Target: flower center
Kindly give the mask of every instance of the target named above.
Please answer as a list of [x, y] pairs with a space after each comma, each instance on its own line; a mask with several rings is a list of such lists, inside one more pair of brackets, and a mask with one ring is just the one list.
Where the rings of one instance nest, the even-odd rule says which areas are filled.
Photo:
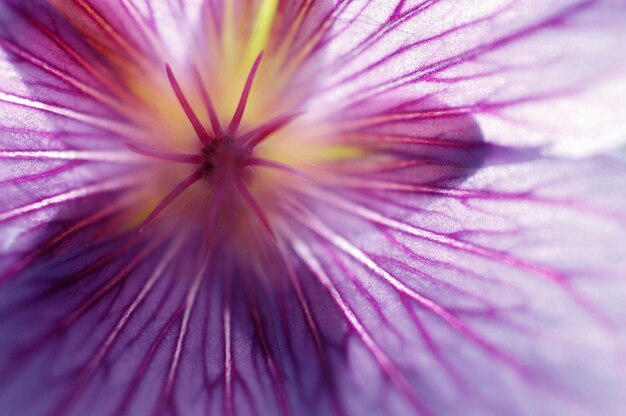
[[[255, 153], [255, 148], [268, 137], [291, 122], [299, 114], [291, 114], [277, 117], [242, 134], [240, 128], [254, 79], [263, 57], [262, 52], [255, 61], [249, 73], [236, 109], [228, 126], [223, 127], [213, 106], [213, 102], [197, 68], [193, 67], [194, 78], [210, 122], [210, 126], [205, 125], [192, 107], [171, 68], [166, 64], [166, 71], [171, 88], [195, 133], [200, 146], [196, 153], [182, 153], [159, 150], [142, 146], [130, 145], [131, 149], [145, 156], [191, 166], [192, 170], [165, 195], [146, 217], [142, 229], [146, 227], [197, 182], [202, 182], [205, 186], [197, 198], [206, 202], [208, 194], [210, 201], [204, 204], [213, 221], [223, 221], [223, 212], [234, 213], [239, 216], [251, 214], [268, 234], [273, 234], [267, 215], [259, 198], [267, 194], [256, 184], [259, 174], [253, 172], [254, 167], [286, 168], [278, 163], [258, 157]], [[206, 221], [206, 211], [201, 217]]]
[[251, 156], [251, 150], [245, 146], [236, 138], [226, 135], [215, 138], [213, 142], [203, 148], [201, 152], [201, 162], [199, 168], [204, 176], [208, 178], [234, 178], [242, 175], [245, 165], [245, 160]]

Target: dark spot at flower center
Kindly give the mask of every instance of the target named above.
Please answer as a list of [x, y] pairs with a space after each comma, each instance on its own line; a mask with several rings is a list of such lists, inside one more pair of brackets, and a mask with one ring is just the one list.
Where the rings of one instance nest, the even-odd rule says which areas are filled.
[[245, 159], [251, 157], [252, 151], [248, 147], [237, 138], [227, 135], [220, 135], [202, 148], [201, 155], [202, 161], [199, 168], [204, 176], [223, 177], [235, 175], [240, 175], [245, 163]]
[[215, 167], [211, 161], [205, 161], [202, 165], [202, 170], [205, 175], [211, 174], [214, 170]]
[[268, 221], [255, 196], [249, 187], [253, 177], [250, 166], [264, 163], [253, 156], [255, 147], [273, 133], [292, 121], [298, 114], [292, 114], [276, 118], [244, 134], [239, 131], [254, 77], [264, 56], [262, 52], [254, 62], [247, 79], [234, 115], [225, 129], [221, 124], [199, 71], [194, 65], [194, 79], [203, 99], [210, 123], [210, 127], [203, 124], [183, 92], [170, 66], [166, 63], [166, 74], [175, 95], [196, 134], [201, 147], [199, 154], [176, 155], [155, 151], [144, 151], [143, 154], [189, 164], [196, 165], [194, 171], [175, 186], [148, 216], [141, 228], [142, 229], [183, 193], [197, 182], [203, 179], [215, 193], [237, 195], [247, 204], [266, 230], [273, 235]]

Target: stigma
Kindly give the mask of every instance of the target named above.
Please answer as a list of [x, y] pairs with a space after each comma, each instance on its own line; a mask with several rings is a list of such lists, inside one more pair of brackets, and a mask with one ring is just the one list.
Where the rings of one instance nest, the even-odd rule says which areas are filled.
[[[152, 208], [140, 227], [142, 231], [149, 227], [161, 214], [200, 181], [203, 185], [201, 192], [211, 196], [212, 202], [206, 206], [208, 210], [217, 211], [213, 213], [214, 220], [220, 220], [220, 211], [250, 212], [260, 225], [270, 236], [275, 237], [265, 209], [259, 199], [260, 192], [255, 184], [255, 167], [282, 168], [279, 163], [264, 159], [256, 153], [257, 146], [270, 136], [294, 120], [300, 114], [286, 114], [270, 120], [242, 133], [241, 126], [254, 80], [263, 59], [262, 51], [253, 63], [248, 75], [235, 111], [227, 125], [223, 126], [213, 104], [211, 96], [197, 67], [192, 67], [193, 77], [206, 113], [202, 118], [192, 106], [171, 67], [166, 64], [165, 68], [170, 86], [178, 102], [195, 134], [198, 150], [194, 153], [184, 153], [165, 151], [141, 145], [129, 145], [130, 149], [137, 153], [157, 160], [186, 165], [191, 168], [189, 173], [162, 197], [158, 204]], [[209, 123], [205, 124], [200, 119], [208, 119]]]

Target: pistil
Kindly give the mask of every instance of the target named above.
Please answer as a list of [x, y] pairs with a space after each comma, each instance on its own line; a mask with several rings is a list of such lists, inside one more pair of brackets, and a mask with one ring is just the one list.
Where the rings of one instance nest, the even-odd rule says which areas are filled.
[[200, 141], [201, 149], [198, 154], [185, 154], [162, 151], [129, 143], [129, 148], [139, 154], [164, 161], [195, 165], [193, 172], [174, 187], [149, 214], [141, 227], [142, 231], [151, 223], [170, 205], [181, 195], [199, 181], [205, 179], [210, 192], [215, 192], [219, 188], [221, 192], [233, 192], [239, 195], [270, 236], [274, 237], [269, 219], [253, 190], [249, 185], [251, 166], [258, 166], [275, 168], [280, 165], [271, 162], [259, 163], [260, 159], [254, 156], [254, 148], [262, 141], [294, 120], [299, 114], [290, 114], [276, 118], [242, 135], [238, 134], [243, 118], [254, 80], [263, 59], [262, 51], [251, 67], [236, 109], [227, 129], [223, 129], [209, 93], [205, 85], [200, 72], [196, 66], [192, 64], [192, 73], [210, 122], [210, 129], [204, 126], [189, 102], [170, 66], [166, 65], [167, 77], [177, 99]]

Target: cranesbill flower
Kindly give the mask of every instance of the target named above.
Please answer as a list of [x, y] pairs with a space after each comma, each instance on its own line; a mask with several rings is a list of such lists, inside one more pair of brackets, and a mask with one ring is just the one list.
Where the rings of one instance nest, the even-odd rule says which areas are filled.
[[0, 8], [0, 414], [7, 415], [617, 415], [624, 414], [626, 222], [625, 163], [618, 150], [626, 138], [626, 8], [622, 1], [566, 0], [2, 0]]

